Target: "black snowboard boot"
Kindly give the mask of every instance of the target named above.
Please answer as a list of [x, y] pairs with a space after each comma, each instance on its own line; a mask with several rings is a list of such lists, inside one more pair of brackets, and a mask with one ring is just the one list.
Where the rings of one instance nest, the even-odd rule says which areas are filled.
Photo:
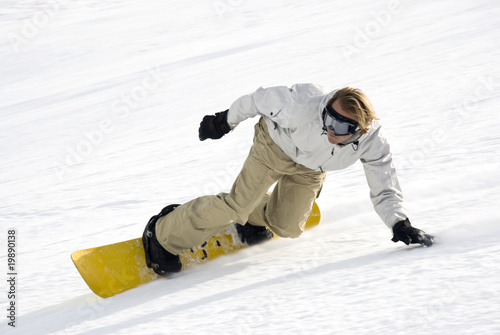
[[155, 273], [163, 276], [169, 273], [173, 273], [181, 271], [182, 267], [182, 264], [178, 255], [174, 255], [165, 250], [161, 244], [157, 240], [155, 230], [158, 219], [166, 215], [175, 209], [179, 204], [173, 204], [165, 207], [159, 214], [152, 217], [146, 226], [142, 237], [145, 253], [147, 266], [153, 269]]
[[273, 234], [267, 227], [257, 226], [252, 225], [247, 222], [245, 225], [236, 224], [236, 228], [241, 242], [246, 243], [249, 245], [253, 245], [258, 244], [264, 242], [273, 238]]

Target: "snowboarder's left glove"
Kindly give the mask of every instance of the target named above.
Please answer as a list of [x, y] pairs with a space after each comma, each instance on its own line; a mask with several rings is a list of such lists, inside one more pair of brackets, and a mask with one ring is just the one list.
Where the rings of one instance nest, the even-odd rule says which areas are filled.
[[393, 228], [393, 235], [392, 241], [395, 242], [401, 241], [408, 245], [411, 243], [423, 245], [427, 247], [432, 246], [434, 237], [430, 235], [419, 229], [413, 227], [408, 219], [397, 222]]
[[231, 127], [229, 125], [227, 121], [227, 116], [228, 110], [214, 114], [216, 115], [206, 115], [203, 119], [200, 124], [199, 131], [199, 138], [202, 142], [208, 138], [215, 139], [219, 139], [231, 131]]

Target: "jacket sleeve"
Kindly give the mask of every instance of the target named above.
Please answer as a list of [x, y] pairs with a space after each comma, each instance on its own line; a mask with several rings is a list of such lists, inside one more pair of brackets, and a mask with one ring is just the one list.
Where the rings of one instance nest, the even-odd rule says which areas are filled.
[[408, 215], [403, 203], [403, 196], [402, 192], [392, 158], [392, 154], [390, 150], [390, 146], [379, 127], [373, 135], [374, 139], [370, 144], [367, 151], [360, 160], [363, 164], [365, 174], [370, 190], [370, 197], [376, 212], [387, 226], [391, 228], [399, 221], [406, 219]]
[[287, 123], [292, 121], [290, 118], [280, 117], [280, 113], [286, 105], [292, 101], [294, 92], [293, 89], [283, 86], [265, 88], [261, 87], [254, 92], [248, 95], [245, 95], [237, 99], [231, 106], [228, 113], [228, 122], [232, 128], [236, 127], [240, 122], [258, 115], [269, 117], [285, 127], [287, 127]]

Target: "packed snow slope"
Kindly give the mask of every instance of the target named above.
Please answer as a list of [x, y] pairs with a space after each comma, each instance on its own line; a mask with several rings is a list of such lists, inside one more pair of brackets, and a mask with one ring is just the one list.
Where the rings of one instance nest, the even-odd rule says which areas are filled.
[[[497, 1], [363, 1], [359, 0], [255, 1], [132, 1], [6, 0], [0, 11], [1, 26], [0, 101], [0, 241], [2, 334], [500, 334], [500, 205], [500, 113], [500, 7]], [[348, 85], [361, 88], [370, 97], [391, 143], [411, 220], [415, 226], [436, 235], [436, 243], [431, 249], [391, 243], [391, 233], [372, 209], [361, 165], [329, 174], [318, 203], [322, 211], [322, 224], [295, 240], [279, 240], [238, 253], [104, 300], [92, 294], [69, 259], [72, 251], [139, 237], [148, 218], [167, 204], [184, 202], [201, 195], [228, 191], [251, 146], [255, 118], [245, 122], [221, 140], [200, 142], [197, 133], [201, 117], [226, 109], [237, 98], [262, 86], [288, 85], [310, 81], [337, 89]], [[15, 297], [10, 298], [7, 239], [11, 230], [16, 230]], [[8, 325], [11, 302], [15, 307], [15, 328]]]

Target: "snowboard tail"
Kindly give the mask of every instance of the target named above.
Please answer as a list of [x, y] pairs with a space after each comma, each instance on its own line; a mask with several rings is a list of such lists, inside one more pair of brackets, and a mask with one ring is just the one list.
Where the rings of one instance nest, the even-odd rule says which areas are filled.
[[[71, 254], [71, 258], [82, 277], [92, 291], [104, 299], [157, 279], [161, 277], [151, 269], [147, 267], [143, 245], [141, 237], [132, 240], [76, 251]], [[182, 265], [182, 270], [189, 268], [197, 264], [201, 264], [225, 254], [229, 254], [249, 246], [240, 242], [234, 227], [230, 227], [226, 232], [216, 235], [201, 245], [184, 251], [179, 255]], [[319, 208], [315, 202], [312, 211], [306, 223], [305, 229], [310, 228], [319, 224], [320, 218]]]

